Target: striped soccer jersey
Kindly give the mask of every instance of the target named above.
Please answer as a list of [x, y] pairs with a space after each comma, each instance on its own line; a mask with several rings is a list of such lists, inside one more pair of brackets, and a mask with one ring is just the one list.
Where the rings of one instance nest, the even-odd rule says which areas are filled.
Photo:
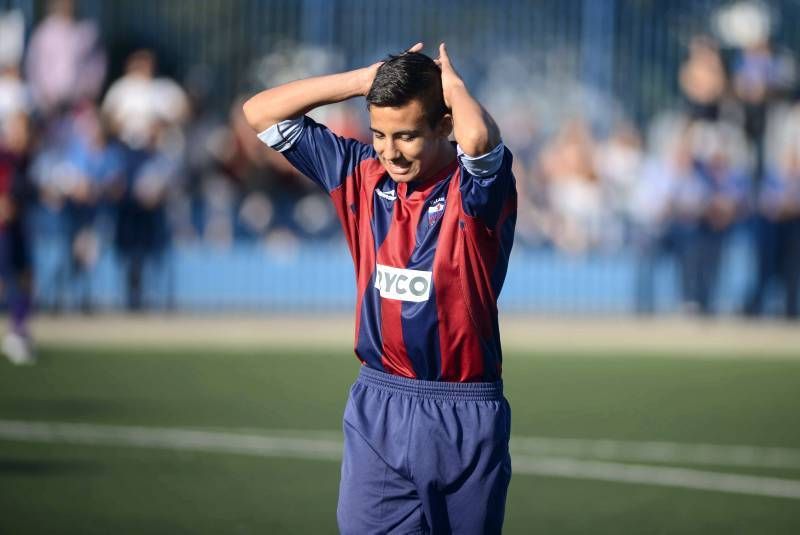
[[[462, 154], [437, 175], [409, 183], [395, 183], [382, 166], [372, 146], [337, 136], [324, 126], [307, 117], [281, 123], [258, 136], [283, 154], [298, 170], [327, 190], [335, 207], [354, 262], [357, 285], [355, 351], [362, 364], [385, 373], [426, 380], [461, 382], [495, 381], [501, 378], [502, 356], [498, 325], [497, 300], [505, 278], [516, 222], [516, 190], [511, 168], [513, 155], [501, 144], [492, 152], [501, 163], [498, 170], [485, 177], [469, 173], [470, 160]], [[294, 126], [293, 136], [284, 136], [281, 129]]]

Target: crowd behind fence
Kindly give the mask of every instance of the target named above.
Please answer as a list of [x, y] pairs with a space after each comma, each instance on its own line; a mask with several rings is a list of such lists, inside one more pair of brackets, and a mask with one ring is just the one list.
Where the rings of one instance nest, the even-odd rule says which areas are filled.
[[[511, 310], [648, 313], [679, 309], [708, 315], [721, 311], [757, 315], [776, 312], [797, 318], [800, 280], [800, 112], [796, 55], [800, 48], [800, 7], [794, 2], [652, 2], [600, 0], [478, 2], [256, 1], [93, 2], [0, 0], [0, 214], [4, 234], [21, 221], [34, 272], [36, 302], [44, 309], [120, 307], [136, 310], [156, 306], [175, 308], [345, 309], [351, 305], [347, 257], [333, 210], [322, 193], [258, 140], [241, 116], [242, 96], [287, 80], [360, 66], [423, 39], [448, 41], [457, 67], [500, 125], [506, 144], [513, 150], [520, 200], [516, 246], [504, 302]], [[342, 135], [370, 141], [363, 101], [319, 109], [315, 117]]]

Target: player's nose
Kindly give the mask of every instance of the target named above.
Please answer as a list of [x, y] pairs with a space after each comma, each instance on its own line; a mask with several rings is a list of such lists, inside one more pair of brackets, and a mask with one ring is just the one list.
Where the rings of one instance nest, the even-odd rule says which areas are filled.
[[385, 139], [382, 148], [381, 153], [384, 158], [388, 160], [392, 160], [396, 159], [401, 155], [394, 141], [390, 139]]

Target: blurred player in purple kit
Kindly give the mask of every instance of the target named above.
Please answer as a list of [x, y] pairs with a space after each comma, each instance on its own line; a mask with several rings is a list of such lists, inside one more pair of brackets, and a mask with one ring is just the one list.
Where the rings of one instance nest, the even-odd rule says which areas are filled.
[[[472, 96], [452, 66], [443, 43], [436, 61], [421, 53], [421, 42], [406, 52], [362, 69], [292, 82], [259, 93], [244, 104], [245, 116], [264, 142], [282, 153], [295, 167], [327, 191], [335, 207], [353, 258], [357, 282], [355, 352], [362, 364], [358, 379], [351, 389], [344, 417], [345, 442], [338, 510], [339, 529], [343, 533], [500, 533], [511, 470], [509, 453], [510, 409], [502, 393], [501, 354], [496, 302], [505, 278], [516, 222], [516, 187], [511, 170], [512, 158], [493, 119]], [[372, 146], [341, 137], [304, 115], [316, 107], [366, 95], [373, 138]]]
[[27, 322], [30, 312], [32, 296], [32, 276], [30, 255], [25, 217], [26, 208], [33, 194], [27, 174], [30, 139], [29, 120], [25, 113], [19, 112], [0, 122], [0, 279], [3, 293], [8, 304], [10, 320], [9, 329], [2, 340], [2, 351], [14, 364], [31, 364], [36, 361]]

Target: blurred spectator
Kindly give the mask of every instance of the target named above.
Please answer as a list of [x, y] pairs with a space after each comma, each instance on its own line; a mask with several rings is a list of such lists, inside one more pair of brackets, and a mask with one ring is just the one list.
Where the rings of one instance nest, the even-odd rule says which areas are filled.
[[[155, 123], [152, 128], [147, 144], [140, 148], [132, 148], [127, 151], [125, 176], [122, 181], [116, 184], [113, 195], [117, 203], [117, 214], [115, 243], [119, 257], [122, 261], [126, 291], [126, 302], [128, 310], [139, 311], [151, 303], [146, 303], [146, 292], [156, 287], [157, 278], [153, 277], [146, 280], [147, 275], [165, 275], [169, 278], [166, 254], [170, 239], [167, 209], [170, 192], [181, 179], [181, 154], [171, 149], [169, 136], [170, 130], [164, 123]], [[171, 281], [167, 280], [165, 303], [167, 307], [171, 306]]]
[[800, 105], [796, 105], [788, 120], [789, 126], [777, 162], [769, 168], [759, 197], [756, 226], [756, 244], [757, 256], [756, 281], [745, 305], [745, 312], [749, 315], [762, 315], [772, 282], [778, 283], [783, 294], [784, 314], [787, 318], [797, 319], [800, 313], [798, 304], [800, 289]]
[[563, 126], [561, 131], [542, 151], [541, 164], [547, 186], [549, 204], [553, 214], [552, 241], [562, 250], [573, 253], [582, 253], [606, 243], [607, 217], [606, 207], [603, 201], [603, 194], [593, 158], [595, 154], [595, 142], [586, 124], [581, 120], [573, 120]]
[[693, 217], [695, 210], [689, 210], [678, 201], [678, 192], [685, 189], [685, 184], [696, 184], [690, 141], [682, 129], [672, 133], [670, 139], [647, 157], [642, 167], [642, 174], [632, 193], [630, 211], [634, 227], [633, 242], [638, 254], [638, 259], [635, 282], [636, 311], [640, 314], [650, 314], [656, 311], [656, 289], [655, 284], [658, 268], [664, 260], [680, 261], [688, 233], [681, 220]]
[[112, 132], [133, 149], [142, 149], [149, 143], [153, 129], [159, 124], [163, 126], [180, 126], [188, 119], [188, 101], [184, 90], [172, 79], [164, 77], [156, 77], [156, 58], [152, 51], [143, 49], [132, 53], [126, 63], [125, 74], [110, 86], [102, 105], [102, 109], [110, 122]]
[[734, 93], [743, 106], [745, 131], [752, 146], [756, 152], [756, 158], [754, 170], [755, 183], [760, 183], [764, 171], [765, 157], [764, 139], [768, 114], [771, 108], [775, 103], [788, 96], [796, 80], [795, 65], [793, 57], [785, 50], [778, 54], [769, 41], [768, 34], [761, 39], [756, 40], [740, 51], [733, 68], [733, 83]]
[[609, 137], [598, 144], [594, 157], [595, 165], [602, 186], [605, 209], [610, 216], [605, 232], [607, 245], [617, 249], [627, 243], [629, 233], [631, 198], [640, 178], [644, 157], [642, 143], [639, 133], [633, 125], [621, 122], [614, 129]]
[[735, 140], [736, 128], [722, 123], [694, 123], [688, 133], [691, 137], [694, 145], [694, 177], [697, 182], [688, 189], [687, 205], [699, 209], [690, 220], [689, 238], [682, 259], [682, 267], [684, 279], [684, 298], [687, 305], [705, 315], [715, 313], [715, 295], [725, 243], [734, 225], [743, 216], [750, 190], [750, 184], [746, 170], [738, 165], [732, 152], [742, 145]]
[[688, 57], [681, 67], [679, 75], [680, 87], [686, 101], [690, 118], [700, 120], [715, 121], [720, 118], [720, 110], [727, 86], [727, 78], [722, 60], [716, 43], [710, 38], [706, 36], [696, 36], [691, 39]]
[[26, 75], [36, 106], [47, 116], [57, 113], [84, 99], [92, 100], [97, 98], [105, 77], [105, 55], [100, 46], [98, 29], [93, 21], [76, 21], [74, 14], [74, 5], [72, 0], [50, 0], [48, 7], [48, 14], [34, 30], [29, 43], [26, 64]]
[[8, 303], [10, 324], [2, 343], [2, 352], [15, 364], [29, 364], [35, 362], [35, 356], [27, 322], [31, 311], [33, 290], [33, 283], [30, 244], [26, 220], [28, 208], [34, 199], [27, 172], [31, 142], [30, 124], [27, 114], [18, 113], [6, 119], [0, 130], [0, 281]]
[[104, 240], [97, 219], [102, 203], [106, 201], [112, 186], [122, 180], [124, 172], [124, 154], [121, 147], [108, 140], [97, 109], [92, 105], [87, 105], [75, 114], [73, 134], [63, 154], [65, 167], [73, 176], [65, 207], [67, 234], [71, 259], [69, 273], [70, 284], [79, 292], [80, 306], [85, 313], [92, 310], [91, 272], [99, 260]]

